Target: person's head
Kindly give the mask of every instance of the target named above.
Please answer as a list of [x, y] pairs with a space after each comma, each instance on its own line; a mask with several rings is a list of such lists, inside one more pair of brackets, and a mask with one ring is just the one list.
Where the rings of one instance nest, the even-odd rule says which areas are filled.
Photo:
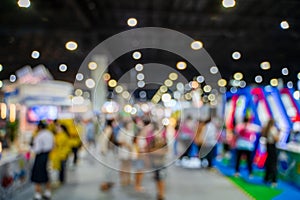
[[37, 124], [37, 128], [40, 130], [48, 128], [47, 127], [46, 123], [42, 121], [39, 121], [38, 126]]

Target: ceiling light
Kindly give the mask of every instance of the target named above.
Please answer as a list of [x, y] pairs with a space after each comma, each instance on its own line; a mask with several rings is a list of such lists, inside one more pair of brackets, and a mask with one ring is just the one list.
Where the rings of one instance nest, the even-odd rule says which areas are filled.
[[98, 66], [96, 62], [89, 62], [88, 67], [90, 70], [95, 70]]
[[88, 88], [90, 88], [90, 89], [95, 87], [95, 81], [92, 79], [90, 78], [86, 80], [85, 83]]
[[213, 74], [217, 74], [218, 72], [218, 68], [216, 66], [212, 66], [210, 69], [210, 73]]
[[187, 65], [186, 62], [182, 61], [179, 62], [178, 61], [176, 65], [177, 69], [182, 70], [186, 69]]
[[202, 48], [203, 47], [203, 43], [200, 41], [193, 41], [191, 44], [191, 48], [194, 50], [198, 50]]
[[241, 58], [241, 53], [237, 51], [232, 53], [232, 58], [235, 60], [237, 60]]
[[4, 65], [0, 64], [0, 73], [3, 69], [3, 66]]
[[168, 91], [168, 90], [167, 86], [163, 85], [162, 85], [159, 90], [161, 93], [164, 93]]
[[176, 87], [178, 91], [183, 91], [184, 89], [184, 84], [180, 82], [181, 83], [177, 83]]
[[137, 19], [135, 18], [129, 18], [127, 21], [128, 26], [133, 27], [137, 25]]
[[109, 87], [113, 88], [117, 86], [117, 81], [113, 79], [111, 79], [110, 81], [109, 79], [108, 85]]
[[261, 75], [257, 75], [255, 78], [255, 82], [258, 83], [262, 83], [263, 79]]
[[141, 64], [136, 64], [135, 66], [135, 70], [138, 71], [142, 71], [143, 69], [143, 65]]
[[60, 64], [59, 67], [59, 71], [63, 72], [67, 71], [67, 65], [65, 64]]
[[123, 88], [123, 87], [119, 85], [115, 87], [116, 94], [117, 93], [119, 94], [122, 93], [124, 89]]
[[109, 73], [105, 73], [103, 76], [104, 81], [109, 81], [111, 77]]
[[76, 96], [81, 96], [83, 93], [84, 92], [80, 89], [76, 89], [74, 93]]
[[198, 76], [196, 80], [200, 83], [203, 83], [205, 80], [206, 79], [202, 76]]
[[140, 59], [142, 55], [141, 54], [139, 51], [135, 51], [132, 55], [132, 57], [136, 60]]
[[293, 87], [293, 83], [294, 82], [291, 81], [287, 82], [287, 87], [290, 89], [294, 88]]
[[72, 51], [76, 50], [78, 46], [76, 42], [74, 41], [69, 41], [65, 44], [65, 48], [68, 50]]
[[143, 81], [138, 81], [137, 86], [141, 88], [143, 88], [145, 86], [145, 82]]
[[171, 87], [173, 85], [173, 81], [168, 79], [164, 81], [164, 83], [167, 87]]
[[231, 87], [230, 90], [231, 93], [236, 93], [237, 92], [237, 88], [235, 87]]
[[122, 96], [124, 99], [128, 99], [130, 97], [130, 93], [128, 91], [124, 91], [122, 94]]
[[278, 79], [277, 79], [274, 78], [270, 80], [270, 85], [275, 87], [278, 86]]
[[239, 86], [242, 88], [246, 87], [246, 82], [243, 80], [239, 82]]
[[234, 79], [237, 80], [238, 80], [238, 81], [243, 79], [243, 74], [240, 72], [238, 72], [234, 74]]
[[288, 76], [289, 72], [288, 68], [283, 68], [282, 70], [282, 74], [286, 76], [287, 74]]
[[81, 81], [85, 78], [84, 77], [82, 73], [77, 73], [76, 75], [76, 79], [77, 81]]
[[196, 81], [192, 81], [190, 87], [191, 85], [191, 88], [195, 89], [199, 87], [199, 83]]
[[270, 63], [267, 61], [265, 61], [260, 64], [261, 69], [266, 70], [270, 69], [271, 67]]
[[131, 113], [132, 109], [132, 106], [128, 104], [124, 106], [124, 111], [128, 113]]
[[139, 94], [140, 98], [144, 98], [143, 99], [147, 97], [147, 93], [144, 91], [140, 91]]
[[297, 75], [297, 77], [300, 81], [300, 71]]
[[235, 6], [236, 4], [235, 0], [223, 0], [222, 3], [223, 7], [227, 8], [231, 8]]
[[18, 2], [18, 6], [22, 8], [29, 8], [31, 4], [30, 0], [19, 0]]
[[143, 81], [145, 77], [143, 73], [138, 73], [136, 77], [137, 79], [137, 80], [141, 81], [142, 79]]
[[221, 87], [225, 87], [227, 85], [227, 81], [225, 79], [222, 79], [218, 80], [218, 85]]
[[215, 100], [215, 95], [213, 94], [209, 94], [208, 96], [208, 100], [213, 101]]
[[35, 50], [36, 51], [32, 51], [31, 56], [33, 59], [38, 59], [40, 57], [40, 53], [39, 52]]
[[12, 83], [16, 81], [16, 76], [14, 75], [10, 75], [10, 82], [12, 82]]
[[205, 85], [203, 88], [204, 92], [209, 93], [211, 90], [212, 89], [210, 85]]
[[173, 81], [177, 80], [178, 78], [178, 77], [177, 73], [174, 72], [169, 74], [169, 79]]
[[287, 21], [283, 21], [280, 23], [280, 27], [283, 29], [288, 29], [289, 27], [289, 23]]
[[0, 88], [4, 87], [3, 86], [3, 81], [0, 80]]

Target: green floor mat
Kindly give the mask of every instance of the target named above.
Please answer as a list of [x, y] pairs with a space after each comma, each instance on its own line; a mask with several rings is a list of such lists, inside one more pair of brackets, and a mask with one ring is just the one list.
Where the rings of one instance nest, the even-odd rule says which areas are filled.
[[256, 200], [271, 200], [278, 195], [282, 193], [282, 190], [268, 187], [269, 186], [260, 185], [249, 183], [242, 179], [241, 178], [229, 177], [230, 180], [244, 192], [249, 196]]

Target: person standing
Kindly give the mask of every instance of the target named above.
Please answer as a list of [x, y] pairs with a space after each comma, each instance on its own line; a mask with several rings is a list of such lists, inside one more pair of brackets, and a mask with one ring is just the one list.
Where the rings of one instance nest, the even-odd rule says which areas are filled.
[[[37, 134], [34, 139], [33, 141], [33, 145], [32, 150], [35, 154], [35, 158], [34, 163], [32, 169], [31, 177], [31, 181], [35, 184], [35, 190], [34, 199], [37, 200], [41, 200], [42, 198], [46, 199], [50, 199], [51, 197], [51, 189], [47, 168], [49, 153], [52, 149], [54, 144], [54, 140], [53, 135], [50, 131], [46, 129], [47, 127], [45, 123], [41, 122], [40, 121], [37, 127]], [[42, 197], [42, 184], [43, 184], [47, 185], [44, 193]]]
[[208, 167], [209, 169], [212, 168], [213, 164], [213, 159], [215, 158], [216, 152], [216, 147], [218, 136], [218, 130], [214, 122], [213, 122], [210, 117], [205, 123], [203, 130], [202, 137], [203, 137], [202, 142], [201, 148], [199, 154], [200, 158], [204, 156], [205, 160], [206, 158], [208, 162]]
[[133, 138], [135, 134], [134, 131], [134, 127], [132, 122], [129, 121], [124, 123], [124, 128], [126, 129], [121, 129], [119, 132], [117, 140], [119, 145], [118, 150], [119, 157], [121, 166], [120, 171], [120, 178], [121, 184], [122, 186], [126, 186], [130, 184], [131, 180], [131, 153], [133, 142]]
[[249, 118], [245, 117], [243, 123], [238, 124], [235, 129], [237, 134], [236, 147], [237, 153], [235, 171], [235, 177], [239, 176], [239, 171], [240, 161], [243, 154], [247, 157], [247, 164], [250, 178], [251, 176], [252, 178], [252, 155], [255, 148], [256, 133], [260, 131], [260, 127], [258, 125], [251, 123]]
[[264, 179], [264, 182], [267, 183], [271, 181], [272, 183], [272, 187], [276, 187], [277, 183], [277, 155], [276, 142], [278, 142], [279, 138], [279, 131], [277, 127], [275, 125], [275, 121], [274, 119], [270, 119], [267, 124], [264, 128], [262, 132], [262, 136], [266, 138], [267, 144], [267, 156], [265, 169], [266, 171]]

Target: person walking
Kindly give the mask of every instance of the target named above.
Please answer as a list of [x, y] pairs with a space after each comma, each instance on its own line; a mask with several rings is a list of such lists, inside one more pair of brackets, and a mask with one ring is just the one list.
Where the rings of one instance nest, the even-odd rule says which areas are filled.
[[[45, 123], [41, 122], [39, 122], [37, 128], [37, 134], [33, 140], [33, 145], [32, 150], [35, 154], [35, 158], [34, 163], [32, 169], [31, 177], [31, 181], [35, 184], [35, 189], [34, 200], [49, 199], [51, 198], [51, 186], [49, 180], [48, 172], [47, 170], [47, 166], [49, 154], [52, 149], [54, 144], [54, 140], [53, 135], [50, 131], [46, 129], [47, 127]], [[46, 188], [44, 193], [42, 196], [42, 185], [45, 184]]]
[[278, 142], [279, 138], [279, 130], [275, 125], [275, 121], [274, 119], [270, 119], [267, 124], [264, 128], [262, 132], [262, 136], [266, 138], [267, 153], [267, 157], [265, 167], [265, 173], [264, 182], [267, 183], [272, 182], [271, 186], [276, 188], [277, 184], [277, 154], [276, 143]]

